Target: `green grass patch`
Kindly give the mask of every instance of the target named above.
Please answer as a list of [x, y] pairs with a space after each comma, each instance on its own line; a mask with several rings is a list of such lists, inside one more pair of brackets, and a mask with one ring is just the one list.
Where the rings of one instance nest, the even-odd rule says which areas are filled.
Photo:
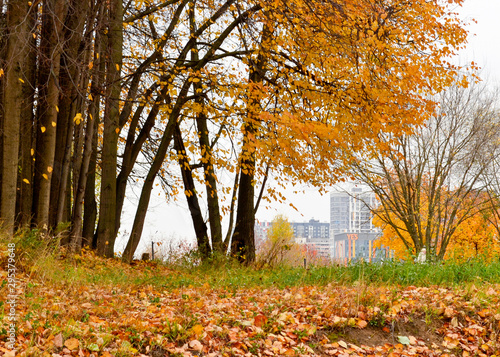
[[34, 230], [19, 233], [13, 239], [0, 241], [2, 253], [0, 261], [5, 267], [8, 242], [16, 242], [16, 257], [19, 270], [24, 271], [28, 276], [35, 277], [45, 283], [64, 284], [68, 286], [94, 285], [103, 286], [137, 286], [148, 285], [172, 289], [193, 286], [202, 286], [206, 284], [214, 288], [221, 288], [229, 291], [244, 288], [260, 287], [264, 288], [273, 287], [282, 288], [309, 285], [349, 285], [362, 284], [366, 285], [425, 286], [463, 286], [473, 283], [500, 283], [500, 261], [494, 260], [488, 263], [480, 259], [465, 262], [445, 261], [433, 264], [416, 264], [412, 262], [387, 261], [382, 263], [372, 263], [360, 262], [348, 265], [311, 266], [307, 268], [282, 266], [259, 269], [241, 266], [229, 259], [219, 258], [207, 264], [198, 264], [190, 252], [189, 264], [171, 264], [167, 262], [137, 262], [132, 265], [123, 264], [119, 259], [106, 259], [98, 257], [88, 250], [77, 255], [67, 252], [60, 248], [57, 238], [49, 238]]

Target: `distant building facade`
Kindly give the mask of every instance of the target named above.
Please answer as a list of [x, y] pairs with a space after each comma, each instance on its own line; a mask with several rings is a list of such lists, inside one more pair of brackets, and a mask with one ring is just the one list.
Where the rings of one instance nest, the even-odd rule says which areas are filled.
[[381, 249], [374, 249], [374, 242], [380, 235], [380, 230], [373, 225], [373, 217], [370, 208], [377, 206], [377, 201], [374, 193], [370, 191], [364, 191], [360, 188], [354, 188], [349, 192], [332, 192], [330, 195], [330, 228], [331, 246], [330, 257], [339, 262], [346, 262], [363, 259], [363, 260], [370, 261], [382, 259], [385, 254]]
[[309, 222], [291, 222], [292, 227], [294, 231], [294, 237], [297, 239], [305, 238], [308, 239], [328, 239], [329, 237], [330, 224], [321, 222], [318, 220], [311, 219]]
[[[391, 257], [392, 252], [384, 248], [374, 249], [374, 242], [380, 235], [380, 230], [373, 225], [371, 207], [377, 207], [376, 195], [370, 191], [364, 191], [360, 188], [354, 188], [349, 192], [331, 192], [330, 197], [330, 223], [322, 222], [312, 219], [307, 222], [289, 222], [293, 229], [296, 243], [305, 245], [308, 250], [315, 251], [318, 256], [340, 262], [349, 262], [355, 260], [373, 261]], [[272, 227], [272, 222], [261, 222], [256, 224], [255, 233], [256, 241], [267, 239], [267, 231]]]
[[368, 262], [379, 261], [383, 259], [388, 259], [393, 257], [393, 252], [390, 250], [384, 247], [375, 248], [374, 242], [381, 234], [377, 232], [372, 232], [370, 233], [365, 232], [361, 233], [341, 233], [335, 234], [332, 240], [330, 256], [337, 262], [345, 263], [362, 260]]
[[374, 193], [370, 191], [364, 191], [360, 188], [353, 188], [350, 193], [344, 192], [332, 192], [330, 195], [330, 224], [331, 236], [338, 233], [359, 233], [363, 232], [368, 233], [377, 231], [376, 227], [373, 225], [370, 207], [374, 207], [378, 204]]

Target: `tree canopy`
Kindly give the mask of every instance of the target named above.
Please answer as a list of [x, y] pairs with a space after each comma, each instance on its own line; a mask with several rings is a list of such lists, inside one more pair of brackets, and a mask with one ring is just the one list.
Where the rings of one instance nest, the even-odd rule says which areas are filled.
[[[255, 213], [262, 199], [273, 199], [278, 193], [265, 182], [271, 174], [281, 182], [300, 181], [320, 186], [337, 182], [347, 176], [354, 152], [373, 157], [389, 149], [391, 143], [381, 137], [397, 138], [410, 133], [433, 113], [435, 102], [427, 96], [441, 91], [456, 81], [458, 68], [447, 62], [466, 42], [467, 30], [453, 9], [463, 1], [394, 0], [286, 1], [189, 0], [111, 1], [44, 0], [31, 2], [8, 0], [2, 8], [0, 64], [1, 68], [1, 193], [0, 219], [7, 232], [30, 224], [49, 231], [68, 221], [72, 231], [62, 243], [78, 251], [84, 244], [96, 248], [99, 255], [113, 257], [127, 185], [132, 183], [142, 188], [124, 259], [131, 260], [140, 240], [153, 187], [161, 183], [169, 198], [183, 193], [190, 209], [200, 253], [206, 258], [214, 251], [225, 253], [229, 249], [245, 263], [255, 260], [254, 227]], [[225, 215], [231, 217], [227, 233], [222, 230], [221, 219]]]

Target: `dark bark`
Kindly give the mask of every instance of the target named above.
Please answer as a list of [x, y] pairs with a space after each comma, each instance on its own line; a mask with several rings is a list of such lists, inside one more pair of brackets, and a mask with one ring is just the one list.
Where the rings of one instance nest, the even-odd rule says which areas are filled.
[[186, 155], [186, 151], [178, 122], [175, 127], [174, 138], [174, 146], [177, 153], [179, 166], [181, 170], [185, 194], [195, 231], [197, 242], [198, 250], [204, 260], [210, 256], [211, 250], [208, 234], [208, 229], [203, 217], [199, 203], [194, 181], [190, 165]]
[[[21, 121], [20, 144], [19, 160], [20, 174], [18, 177], [18, 192], [16, 214], [16, 225], [20, 227], [24, 227], [30, 224], [32, 217], [32, 209], [33, 183], [34, 153], [34, 149], [36, 146], [35, 138], [34, 113], [36, 78], [36, 74], [37, 70], [36, 65], [37, 60], [36, 41], [33, 36], [28, 36], [29, 45], [25, 65], [25, 73], [26, 79], [23, 85], [23, 98], [21, 114]], [[28, 20], [30, 32], [34, 32], [36, 24], [37, 6], [31, 9]], [[27, 184], [25, 179], [31, 183]]]
[[75, 124], [74, 116], [78, 113], [83, 114], [85, 111], [83, 97], [85, 96], [86, 80], [82, 75], [82, 67], [88, 62], [89, 44], [83, 45], [83, 35], [85, 22], [90, 20], [88, 16], [88, 1], [71, 0], [65, 21], [64, 42], [64, 49], [61, 59], [61, 65], [60, 86], [62, 90], [59, 108], [56, 145], [57, 148], [54, 161], [54, 172], [51, 187], [51, 205], [58, 208], [51, 212], [51, 225], [55, 226], [60, 222], [69, 220], [68, 204], [69, 180], [71, 153], [73, 152], [75, 157], [80, 157], [80, 151], [72, 149]]
[[[192, 82], [185, 81], [181, 90], [177, 101], [171, 112], [167, 126], [164, 131], [159, 147], [144, 183], [141, 193], [131, 233], [122, 257], [124, 261], [130, 262], [133, 258], [141, 237], [152, 190], [155, 179], [163, 164], [166, 154], [174, 133], [175, 127], [177, 124], [179, 115]], [[165, 98], [167, 103], [170, 98]]]
[[[163, 96], [168, 92], [168, 88], [166, 85], [161, 91], [152, 107], [144, 124], [141, 129], [139, 134], [135, 140], [135, 133], [139, 123], [140, 118], [146, 105], [147, 104], [141, 104], [134, 114], [129, 128], [122, 161], [121, 169], [117, 179], [117, 198], [115, 224], [115, 234], [117, 234], [120, 226], [120, 219], [126, 192], [127, 182], [131, 172], [144, 143], [149, 137], [150, 131], [154, 126], [157, 114], [159, 113], [160, 106]], [[148, 97], [152, 93], [146, 93]], [[153, 86], [151, 91], [157, 87]]]
[[23, 100], [22, 81], [26, 80], [24, 73], [24, 64], [27, 46], [22, 45], [28, 43], [28, 6], [26, 2], [21, 0], [13, 0], [8, 2], [7, 19], [7, 26], [8, 32], [6, 56], [6, 62], [3, 97], [2, 136], [2, 166], [1, 181], [0, 226], [8, 233], [13, 233], [15, 220], [17, 187], [19, 146], [21, 117], [21, 111]]
[[[254, 203], [255, 187], [255, 145], [253, 141], [258, 130], [258, 112], [260, 108], [259, 98], [253, 94], [249, 93], [248, 105], [247, 109], [248, 115], [243, 124], [243, 141], [242, 152], [240, 160], [240, 179], [238, 195], [238, 202], [235, 229], [233, 233], [231, 245], [231, 254], [237, 258], [242, 263], [249, 264], [255, 261], [255, 238], [254, 234], [255, 216], [255, 207]], [[267, 43], [272, 37], [272, 31], [266, 23], [263, 29], [261, 43], [259, 53], [256, 61], [250, 69], [249, 79], [250, 83], [260, 83], [264, 80], [266, 69], [266, 56], [265, 54]]]
[[44, 230], [49, 228], [49, 211], [56, 208], [50, 206], [50, 189], [53, 173], [54, 159], [56, 147], [56, 130], [58, 114], [59, 96], [59, 88], [60, 58], [62, 51], [62, 25], [67, 9], [66, 1], [51, 0], [44, 2], [42, 17], [42, 33], [40, 49], [39, 71], [40, 75], [39, 86], [39, 103], [35, 171], [33, 204], [34, 212], [34, 223]]
[[106, 79], [106, 99], [104, 117], [104, 125], [102, 159], [102, 172], [99, 217], [98, 231], [97, 236], [97, 253], [102, 256], [110, 257], [114, 257], [114, 244], [116, 239], [115, 230], [116, 208], [116, 190], [117, 156], [118, 139], [120, 130], [119, 123], [120, 112], [119, 105], [121, 90], [120, 72], [122, 63], [123, 30], [122, 26], [123, 16], [123, 5], [121, 0], [113, 0], [109, 2], [108, 14], [109, 22], [107, 52]]
[[[202, 110], [196, 117], [197, 129], [201, 153], [203, 154], [202, 162], [204, 173], [210, 229], [213, 250], [222, 254], [226, 252], [223, 250], [222, 234], [221, 217], [219, 205], [219, 200], [217, 188], [217, 181], [213, 164], [212, 150], [208, 133], [207, 117]], [[196, 31], [194, 4], [192, 2], [190, 14], [190, 30], [193, 35]], [[199, 55], [198, 46], [194, 45], [190, 55], [193, 63], [199, 62]], [[193, 83], [194, 93], [203, 93], [203, 88], [201, 82]], [[200, 95], [194, 100], [202, 109], [204, 105], [204, 98]], [[201, 236], [198, 240], [198, 246], [202, 254], [205, 249], [199, 245], [205, 243], [200, 240]], [[197, 224], [193, 218], [193, 222], [196, 231]]]
[[95, 32], [94, 66], [92, 75], [91, 90], [92, 99], [90, 102], [88, 110], [89, 114], [89, 119], [93, 121], [94, 125], [93, 132], [90, 158], [84, 197], [84, 211], [82, 237], [82, 244], [97, 250], [97, 237], [96, 226], [98, 210], [96, 196], [96, 173], [98, 154], [97, 156], [98, 144], [98, 130], [100, 118], [99, 115], [100, 110], [101, 92], [104, 79], [104, 73], [106, 64], [101, 55], [99, 58], [98, 54], [102, 52], [106, 45], [106, 38], [104, 34], [103, 20], [106, 15], [105, 3], [101, 3], [98, 10], [97, 21]]

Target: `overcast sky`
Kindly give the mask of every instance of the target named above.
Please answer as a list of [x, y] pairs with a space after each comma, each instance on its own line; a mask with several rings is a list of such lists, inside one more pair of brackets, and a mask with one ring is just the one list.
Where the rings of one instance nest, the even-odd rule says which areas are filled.
[[[467, 49], [462, 52], [456, 60], [460, 65], [474, 60], [483, 70], [481, 75], [488, 80], [489, 84], [496, 85], [500, 84], [500, 45], [498, 41], [500, 34], [500, 0], [466, 0], [463, 7], [457, 10], [463, 19], [475, 19], [478, 24], [472, 24], [468, 27], [470, 34]], [[148, 244], [152, 241], [159, 241], [173, 239], [193, 238], [194, 234], [190, 217], [184, 197], [179, 197], [178, 203], [166, 204], [163, 193], [157, 191], [151, 202], [147, 217], [141, 246]], [[293, 194], [292, 189], [286, 192], [288, 202], [283, 204], [274, 204], [270, 207], [262, 206], [257, 214], [257, 218], [261, 221], [270, 221], [278, 213], [286, 215], [290, 221], [306, 221], [312, 218], [318, 219], [325, 222], [329, 222], [329, 195], [320, 195], [317, 190], [302, 186], [305, 191], [305, 194]], [[128, 197], [128, 210], [123, 214], [121, 232], [129, 232], [133, 221], [136, 198], [134, 192], [129, 192]], [[299, 213], [289, 207], [289, 202], [299, 209]], [[137, 191], [137, 195], [141, 192]]]

